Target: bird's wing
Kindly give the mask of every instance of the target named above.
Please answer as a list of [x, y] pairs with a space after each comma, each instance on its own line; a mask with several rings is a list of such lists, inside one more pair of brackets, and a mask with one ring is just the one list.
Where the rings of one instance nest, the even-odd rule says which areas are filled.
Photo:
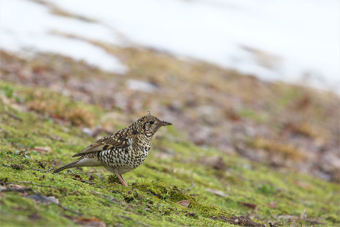
[[120, 130], [120, 131], [100, 139], [95, 142], [80, 152], [72, 156], [73, 157], [82, 156], [91, 153], [93, 153], [114, 148], [121, 148], [129, 146], [132, 144], [132, 137], [128, 135], [128, 131], [124, 130]]

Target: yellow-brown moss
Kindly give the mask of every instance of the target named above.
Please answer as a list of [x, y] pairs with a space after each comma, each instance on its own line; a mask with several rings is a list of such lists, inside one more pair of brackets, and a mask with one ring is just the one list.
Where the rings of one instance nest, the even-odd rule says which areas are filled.
[[274, 154], [278, 154], [282, 155], [286, 158], [289, 158], [295, 161], [300, 161], [305, 157], [303, 153], [293, 145], [280, 143], [273, 140], [270, 140], [262, 138], [256, 138], [256, 139], [252, 141], [252, 146], [253, 146], [258, 149], [263, 149]]

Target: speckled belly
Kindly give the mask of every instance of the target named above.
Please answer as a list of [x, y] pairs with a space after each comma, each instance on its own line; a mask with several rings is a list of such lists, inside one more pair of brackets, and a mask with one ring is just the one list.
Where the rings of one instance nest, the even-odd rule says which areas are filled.
[[136, 168], [143, 163], [146, 158], [148, 154], [149, 149], [145, 149], [136, 151], [133, 151], [130, 147], [121, 149], [123, 148], [108, 150], [100, 152], [99, 156], [98, 157], [105, 167], [107, 169], [112, 172], [115, 170], [119, 172], [121, 174], [128, 172]]

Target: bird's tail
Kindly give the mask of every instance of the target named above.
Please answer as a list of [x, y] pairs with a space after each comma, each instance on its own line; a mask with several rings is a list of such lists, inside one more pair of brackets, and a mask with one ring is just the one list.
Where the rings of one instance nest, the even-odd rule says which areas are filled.
[[85, 167], [96, 166], [100, 166], [102, 165], [100, 161], [96, 158], [83, 158], [78, 160], [77, 160], [61, 167], [53, 171], [55, 172], [52, 173], [57, 173], [65, 169], [76, 167]]
[[53, 171], [53, 173], [57, 173], [60, 172], [65, 169], [76, 167], [79, 166], [76, 164], [80, 161], [79, 160], [75, 160], [77, 161], [72, 162], [57, 169]]

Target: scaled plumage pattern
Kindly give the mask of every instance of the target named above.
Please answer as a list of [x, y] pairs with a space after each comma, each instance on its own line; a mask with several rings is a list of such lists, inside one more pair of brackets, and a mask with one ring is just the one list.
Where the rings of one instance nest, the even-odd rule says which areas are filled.
[[116, 175], [124, 186], [128, 186], [127, 184], [121, 175], [134, 169], [143, 163], [149, 152], [152, 142], [152, 138], [159, 128], [163, 126], [171, 125], [171, 123], [160, 120], [149, 113], [148, 115], [144, 116], [129, 126], [120, 130], [113, 134], [107, 136], [98, 140], [80, 152], [71, 157], [80, 157], [79, 159], [55, 170], [54, 173], [57, 173], [65, 169], [76, 167], [84, 167], [103, 166]]

